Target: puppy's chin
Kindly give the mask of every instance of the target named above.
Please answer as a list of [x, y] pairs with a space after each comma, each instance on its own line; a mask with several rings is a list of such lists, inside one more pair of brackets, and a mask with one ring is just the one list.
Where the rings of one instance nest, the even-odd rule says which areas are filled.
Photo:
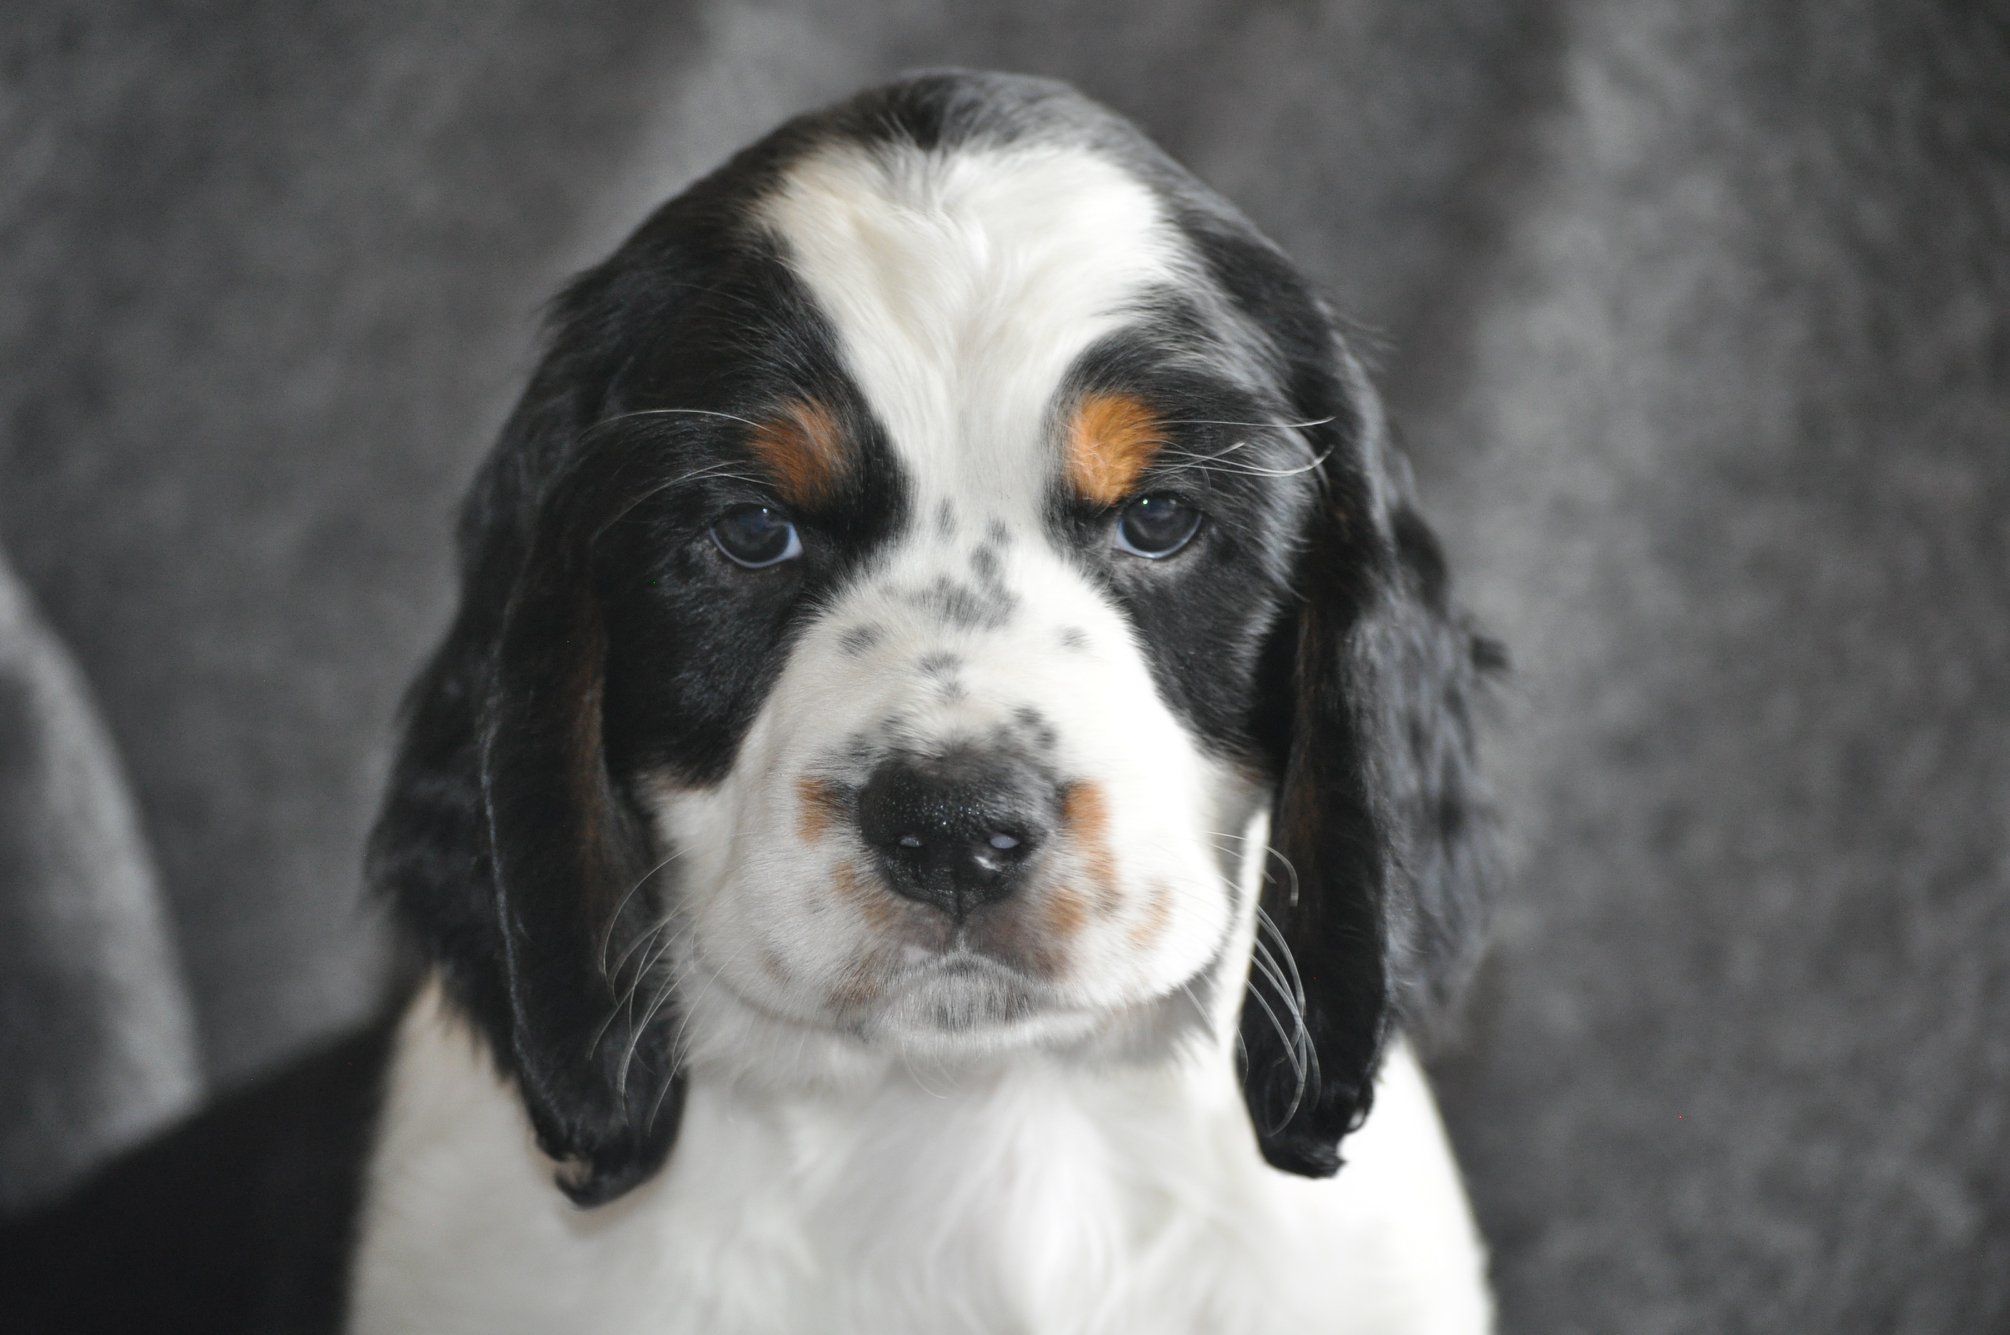
[[1007, 967], [979, 956], [958, 953], [910, 970], [891, 983], [859, 1027], [860, 1037], [870, 1045], [941, 1061], [963, 1055], [978, 1056], [1076, 1040], [1097, 1023], [1093, 1014], [1056, 1004], [1042, 989]]
[[[928, 955], [873, 978], [858, 994], [834, 1004], [827, 994], [737, 985], [732, 972], [708, 966], [696, 953], [685, 960], [679, 992], [690, 1018], [682, 1030], [687, 1056], [700, 1068], [778, 1091], [817, 1085], [839, 1086], [886, 1069], [886, 1063], [927, 1062], [932, 1070], [946, 1071], [987, 1058], [1044, 1047], [1066, 1049], [1095, 1034], [1107, 1014], [1067, 1004], [1046, 986], [993, 959], [962, 952]], [[790, 1060], [778, 1065], [767, 1057], [785, 1051]]]

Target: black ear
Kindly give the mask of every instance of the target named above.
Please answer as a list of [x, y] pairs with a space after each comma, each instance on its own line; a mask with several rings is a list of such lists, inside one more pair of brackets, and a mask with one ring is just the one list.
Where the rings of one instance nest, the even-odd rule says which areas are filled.
[[1271, 835], [1274, 850], [1261, 903], [1257, 952], [1241, 1019], [1246, 1097], [1265, 1158], [1280, 1169], [1309, 1176], [1329, 1176], [1340, 1167], [1339, 1143], [1367, 1114], [1384, 1042], [1392, 1028], [1422, 1016], [1462, 973], [1476, 941], [1493, 867], [1491, 809], [1474, 767], [1473, 699], [1481, 675], [1500, 661], [1499, 649], [1467, 628], [1448, 602], [1444, 563], [1436, 539], [1410, 506], [1406, 471], [1384, 438], [1380, 415], [1364, 377], [1345, 359], [1339, 379], [1326, 381], [1344, 406], [1327, 409], [1321, 486], [1293, 581], [1302, 601], [1278, 645], [1290, 727]]
[[603, 471], [558, 462], [582, 426], [568, 393], [551, 387], [568, 379], [568, 367], [548, 363], [513, 417], [464, 510], [462, 604], [448, 637], [408, 697], [401, 747], [371, 846], [371, 883], [389, 897], [457, 1003], [483, 1032], [499, 1064], [519, 1087], [541, 1147], [559, 1163], [558, 1184], [580, 1205], [598, 1204], [624, 1193], [659, 1167], [675, 1137], [684, 1092], [668, 1048], [677, 1017], [652, 934], [665, 930], [650, 833], [606, 764], [602, 739], [602, 702], [607, 633], [592, 571], [589, 531], [611, 488]]

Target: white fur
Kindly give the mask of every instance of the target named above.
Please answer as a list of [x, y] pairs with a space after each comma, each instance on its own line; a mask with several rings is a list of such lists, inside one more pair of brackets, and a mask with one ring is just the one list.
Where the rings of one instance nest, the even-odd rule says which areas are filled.
[[494, 1075], [471, 1035], [426, 994], [404, 1025], [370, 1186], [367, 1227], [355, 1274], [352, 1330], [362, 1335], [586, 1331], [599, 1335], [1002, 1333], [1480, 1332], [1489, 1326], [1483, 1257], [1429, 1093], [1406, 1047], [1392, 1051], [1370, 1121], [1347, 1142], [1348, 1164], [1333, 1181], [1308, 1181], [1273, 1171], [1260, 1161], [1227, 1060], [1090, 1072], [1023, 1057], [957, 1075], [926, 1068], [786, 1097], [694, 1082], [680, 1141], [662, 1175], [611, 1206], [581, 1212], [558, 1193], [514, 1095]]
[[[1374, 1117], [1346, 1146], [1350, 1165], [1331, 1183], [1292, 1178], [1261, 1161], [1234, 1078], [1233, 1042], [1252, 946], [1262, 824], [1254, 778], [1209, 755], [1164, 702], [1125, 616], [1044, 534], [1041, 509], [1061, 462], [1058, 392], [1070, 366], [1156, 287], [1180, 282], [1191, 263], [1151, 192], [1115, 165], [1076, 148], [1021, 146], [934, 152], [833, 148], [792, 169], [761, 217], [839, 335], [846, 364], [914, 485], [907, 528], [803, 630], [721, 785], [655, 793], [659, 831], [675, 850], [676, 916], [639, 949], [675, 982], [689, 1105], [666, 1169], [630, 1196], [590, 1213], [567, 1205], [530, 1140], [521, 1108], [428, 995], [406, 1024], [376, 1159], [355, 1286], [355, 1330], [673, 1332], [1474, 1331], [1489, 1323], [1483, 1257], [1428, 1091], [1406, 1049], [1392, 1055]], [[862, 779], [846, 741], [862, 731], [881, 743], [892, 719], [925, 744], [986, 735], [1030, 707], [1053, 729], [1060, 773], [1106, 794], [1115, 893], [1054, 949], [1060, 966], [1039, 979], [943, 970], [943, 956], [832, 889], [842, 866], [870, 864], [854, 834], [802, 831], [801, 780], [824, 773]], [[941, 576], [971, 585], [971, 550], [983, 541], [997, 557], [987, 594], [1012, 610], [993, 624], [957, 624], [914, 596]], [[1028, 914], [1082, 876], [1089, 852], [1058, 839], [1041, 883], [1006, 908]], [[920, 659], [955, 654], [959, 691], [937, 693]], [[873, 627], [869, 649], [846, 648], [846, 632]], [[870, 1000], [836, 1001], [858, 980], [872, 983]], [[670, 988], [652, 980], [641, 1009], [666, 1002]]]
[[1120, 327], [1151, 288], [1182, 284], [1189, 263], [1153, 192], [1118, 166], [1092, 153], [1060, 145], [1020, 144], [952, 151], [832, 149], [798, 166], [770, 202], [765, 216], [843, 343], [847, 367], [920, 485], [916, 513], [926, 516], [944, 499], [976, 518], [989, 511], [1022, 519], [1034, 513], [1059, 460], [1049, 449], [1054, 394], [1070, 365], [1095, 339]]

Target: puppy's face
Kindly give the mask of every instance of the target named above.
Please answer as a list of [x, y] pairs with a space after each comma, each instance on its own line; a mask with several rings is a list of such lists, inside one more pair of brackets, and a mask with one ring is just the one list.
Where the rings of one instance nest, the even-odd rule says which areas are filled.
[[[1332, 1172], [1335, 1144], [1361, 1110], [1388, 1019], [1462, 936], [1480, 865], [1465, 702], [1475, 646], [1450, 618], [1435, 545], [1400, 500], [1373, 400], [1324, 311], [1267, 242], [1119, 121], [1051, 84], [950, 74], [900, 84], [787, 126], [670, 204], [561, 300], [550, 350], [468, 505], [461, 617], [414, 696], [404, 750], [374, 847], [374, 871], [497, 1050], [577, 1199], [602, 1200], [640, 1179], [668, 1151], [686, 1064], [767, 1062], [783, 1044], [748, 1043], [749, 1023], [858, 1050], [943, 1055], [1079, 1040], [1151, 1015], [1206, 1020], [1205, 992], [1255, 979], [1240, 1031], [1258, 1140], [1281, 1168]], [[1249, 835], [1267, 813], [1282, 853], [1264, 894], [1276, 934], [1250, 974]]]
[[1252, 359], [1194, 310], [1192, 254], [1149, 187], [1086, 149], [1052, 146], [934, 152], [831, 146], [792, 164], [753, 210], [741, 238], [750, 290], [733, 294], [711, 336], [736, 348], [736, 373], [693, 384], [672, 355], [607, 430], [662, 441], [666, 479], [604, 535], [603, 577], [616, 595], [607, 648], [609, 740], [660, 838], [686, 1002], [715, 987], [771, 1016], [885, 1043], [950, 1048], [1069, 1033], [1183, 987], [1223, 954], [1243, 836], [1269, 784], [1252, 714], [1259, 653], [1284, 604], [1287, 553], [1310, 499], [1310, 447], [1249, 371]]

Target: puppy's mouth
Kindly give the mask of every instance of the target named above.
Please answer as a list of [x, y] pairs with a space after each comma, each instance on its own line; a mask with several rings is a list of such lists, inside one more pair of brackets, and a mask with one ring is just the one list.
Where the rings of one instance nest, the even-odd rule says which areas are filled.
[[1045, 987], [1012, 964], [962, 945], [903, 966], [885, 982], [879, 1010], [880, 1024], [949, 1035], [1005, 1030], [1053, 1011], [1052, 1005], [1042, 997]]
[[851, 965], [835, 985], [819, 989], [822, 1003], [777, 1002], [740, 985], [731, 971], [712, 966], [694, 941], [691, 958], [692, 968], [740, 1004], [780, 1024], [844, 1033], [867, 1042], [920, 1037], [930, 1043], [954, 1046], [960, 1037], [992, 1046], [1020, 1031], [1031, 1033], [1088, 1019], [1087, 1013], [1056, 998], [1052, 985], [1008, 959], [960, 939], [935, 948], [912, 943], [886, 944]]

